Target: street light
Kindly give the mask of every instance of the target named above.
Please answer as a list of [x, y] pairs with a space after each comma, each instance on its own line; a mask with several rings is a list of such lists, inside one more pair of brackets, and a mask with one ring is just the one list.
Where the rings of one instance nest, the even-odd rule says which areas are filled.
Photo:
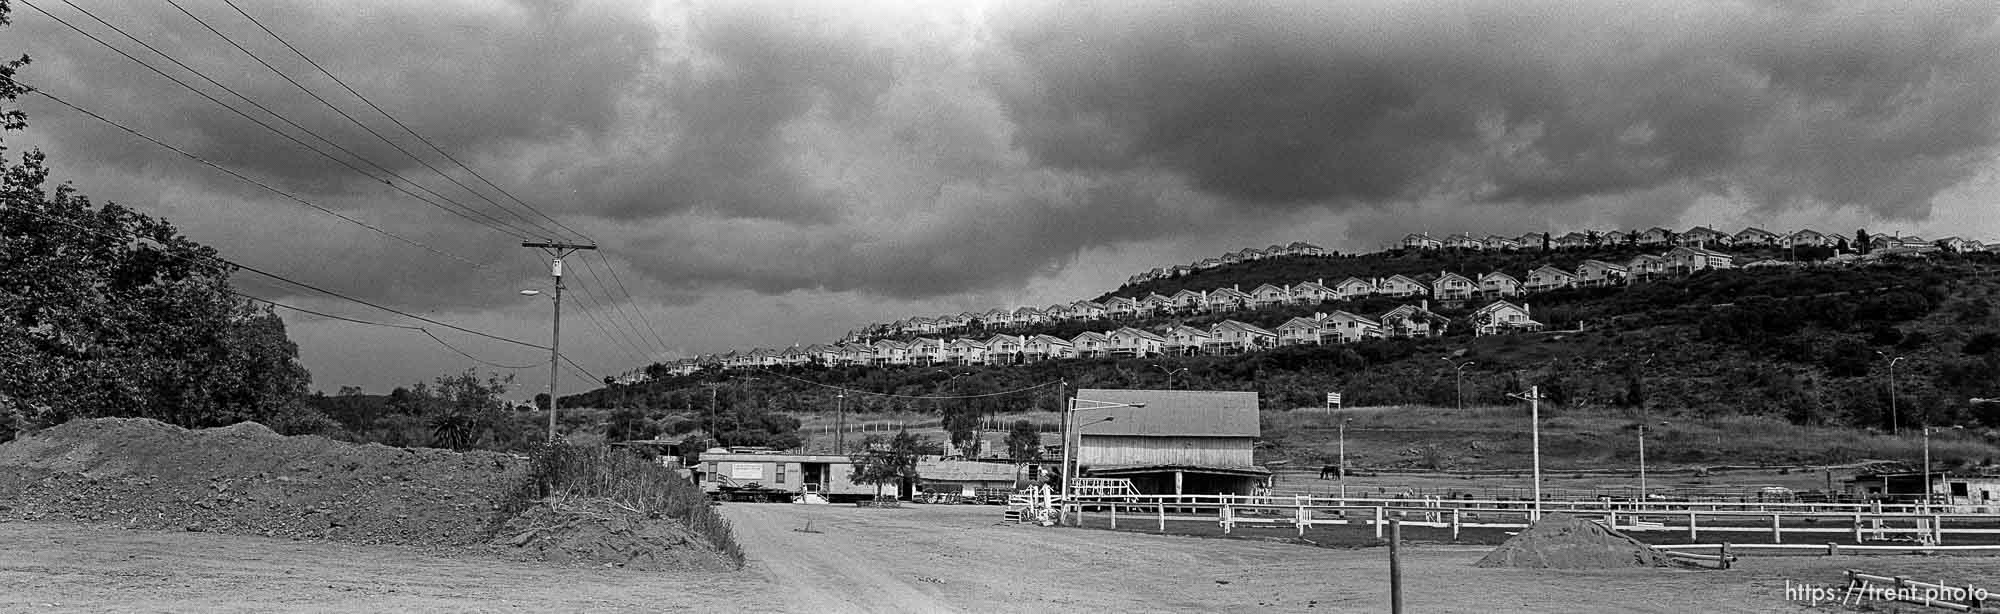
[[[1075, 412], [1085, 409], [1096, 410], [1122, 408], [1144, 408], [1146, 403], [1122, 403], [1076, 398], [1071, 398], [1063, 417], [1063, 454], [1061, 474], [1061, 497], [1065, 515], [1071, 503], [1070, 494], [1073, 471], [1071, 465], [1073, 460], [1078, 460], [1072, 452], [1072, 438], [1078, 427], [1073, 426]], [[1079, 403], [1092, 403], [1097, 405], [1090, 407], [1079, 407]], [[1090, 423], [1091, 424], [1111, 421], [1108, 419]]]
[[1166, 374], [1167, 383], [1169, 389], [1175, 389], [1173, 385], [1173, 376], [1180, 373], [1188, 372], [1189, 369], [1184, 367], [1170, 370], [1163, 366], [1154, 363], [1153, 367], [1160, 370]]
[[1905, 358], [1901, 356], [1891, 357], [1877, 349], [1876, 353], [1889, 361], [1888, 368], [1888, 383], [1891, 396], [1892, 435], [1899, 434], [1899, 416], [1897, 408], [1897, 392], [1895, 384], [1894, 369], [1895, 364]]
[[1465, 367], [1477, 363], [1469, 360], [1459, 364], [1448, 357], [1440, 357], [1444, 360], [1453, 365], [1455, 370], [1455, 387], [1457, 399], [1457, 407], [1461, 412], [1464, 408], [1463, 402], [1462, 379], [1462, 374]]
[[1538, 386], [1532, 386], [1525, 396], [1519, 393], [1509, 393], [1507, 397], [1529, 401], [1531, 405], [1531, 438], [1533, 449], [1533, 481], [1532, 485], [1533, 503], [1531, 514], [1531, 521], [1538, 521], [1541, 515], [1542, 505], [1542, 496], [1541, 459], [1539, 443], [1539, 401], [1543, 398], [1539, 393]]

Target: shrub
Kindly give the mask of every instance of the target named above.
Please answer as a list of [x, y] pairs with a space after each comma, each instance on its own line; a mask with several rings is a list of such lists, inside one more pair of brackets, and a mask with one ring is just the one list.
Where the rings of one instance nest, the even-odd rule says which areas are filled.
[[503, 506], [495, 526], [532, 506], [539, 499], [561, 496], [604, 498], [616, 502], [652, 518], [668, 517], [680, 520], [689, 530], [704, 537], [719, 551], [740, 567], [745, 559], [742, 550], [734, 538], [731, 524], [712, 508], [708, 498], [697, 485], [643, 456], [602, 445], [581, 445], [566, 441], [538, 446], [532, 455], [528, 476]]

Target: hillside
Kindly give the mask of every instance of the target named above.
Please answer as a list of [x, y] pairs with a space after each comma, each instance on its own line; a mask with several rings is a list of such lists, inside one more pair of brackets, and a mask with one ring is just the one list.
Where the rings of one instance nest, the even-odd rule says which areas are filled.
[[[814, 414], [845, 406], [849, 412], [965, 410], [980, 413], [1057, 408], [1055, 388], [965, 400], [925, 399], [993, 394], [1062, 381], [1074, 388], [1191, 388], [1260, 391], [1266, 410], [1319, 406], [1326, 391], [1342, 391], [1350, 404], [1451, 406], [1458, 403], [1453, 369], [1443, 359], [1474, 362], [1462, 371], [1465, 405], [1508, 405], [1506, 393], [1540, 385], [1553, 412], [1568, 407], [1629, 408], [1663, 416], [1766, 416], [1797, 424], [1909, 429], [1919, 423], [2000, 426], [2000, 405], [1969, 403], [1971, 397], [2000, 396], [2000, 319], [1992, 310], [2000, 263], [1991, 254], [1938, 255], [1929, 259], [1859, 266], [1783, 267], [1710, 271], [1627, 286], [1558, 290], [1525, 297], [1549, 332], [1473, 337], [1463, 319], [1471, 305], [1432, 304], [1455, 323], [1441, 338], [1373, 340], [1338, 346], [1294, 346], [1236, 356], [1073, 359], [1000, 367], [806, 367], [656, 378], [643, 384], [564, 397], [564, 407], [606, 407], [620, 397], [656, 417], [708, 409], [711, 390], [724, 413], [743, 407]], [[1385, 253], [1363, 256], [1275, 259], [1235, 265], [1121, 289], [1118, 295], [1328, 278], [1448, 270], [1506, 270], [1630, 256], [1616, 250], [1540, 254]], [[1377, 314], [1405, 301], [1372, 299], [1334, 305], [1284, 307], [1232, 313], [1230, 317], [1269, 328], [1294, 316], [1335, 309]], [[1100, 321], [1009, 331], [1064, 336], [1107, 327]], [[1157, 327], [1179, 321], [1200, 326], [1223, 318], [1213, 316], [1127, 321], [1119, 325]], [[1897, 356], [1894, 416], [1884, 356]], [[851, 390], [844, 402], [835, 397], [836, 388]]]

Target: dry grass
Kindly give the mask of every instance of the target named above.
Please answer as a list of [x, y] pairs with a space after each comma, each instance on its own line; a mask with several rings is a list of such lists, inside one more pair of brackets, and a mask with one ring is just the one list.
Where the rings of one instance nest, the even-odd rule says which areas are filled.
[[712, 508], [708, 498], [697, 485], [645, 457], [606, 446], [560, 442], [539, 446], [533, 455], [527, 480], [503, 508], [501, 522], [525, 510], [537, 500], [552, 499], [598, 498], [649, 517], [678, 519], [693, 532], [702, 536], [740, 568], [743, 562], [743, 552], [734, 537], [731, 524]]

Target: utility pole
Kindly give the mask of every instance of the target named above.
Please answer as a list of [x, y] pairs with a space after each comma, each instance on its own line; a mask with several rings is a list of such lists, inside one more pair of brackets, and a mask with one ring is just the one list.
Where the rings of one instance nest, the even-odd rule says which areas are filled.
[[551, 350], [551, 373], [549, 385], [549, 439], [552, 443], [557, 437], [557, 417], [560, 353], [559, 347], [560, 341], [561, 305], [563, 265], [562, 258], [576, 251], [597, 249], [596, 245], [591, 245], [545, 242], [523, 242], [521, 247], [540, 248], [551, 255], [551, 272], [554, 282], [553, 298], [554, 304]]
[[1539, 402], [1542, 398], [1538, 385], [1531, 387], [1525, 396], [1518, 393], [1508, 394], [1509, 397], [1529, 401], [1531, 405], [1531, 444], [1533, 448], [1533, 482], [1532, 486], [1533, 500], [1533, 506], [1530, 516], [1531, 522], [1541, 519], [1542, 503], [1542, 491], [1541, 462], [1539, 428]]
[[845, 426], [844, 428], [845, 416], [844, 402], [845, 396], [844, 390], [837, 393], [837, 418], [835, 428], [835, 454], [845, 454], [844, 440]]

